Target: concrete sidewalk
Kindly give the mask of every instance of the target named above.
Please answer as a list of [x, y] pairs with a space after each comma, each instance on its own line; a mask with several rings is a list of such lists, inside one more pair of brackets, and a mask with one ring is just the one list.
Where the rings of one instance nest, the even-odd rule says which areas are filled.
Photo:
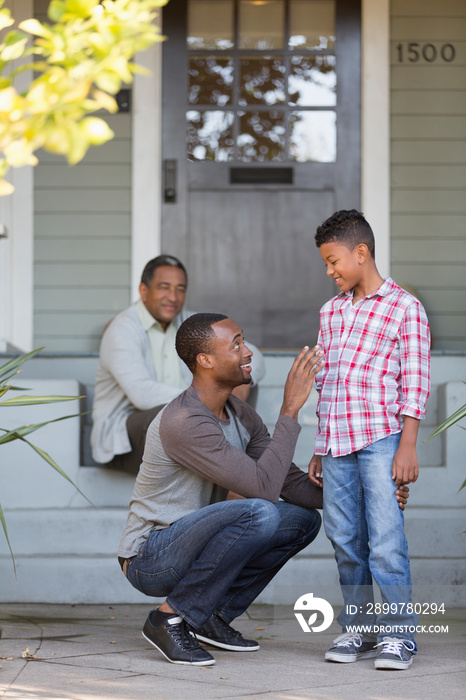
[[466, 609], [449, 610], [447, 615], [421, 618], [420, 622], [427, 625], [449, 625], [448, 633], [418, 635], [420, 653], [408, 671], [375, 671], [372, 659], [350, 664], [336, 664], [323, 661], [323, 654], [340, 631], [335, 623], [324, 633], [304, 634], [294, 618], [292, 606], [272, 606], [254, 605], [234, 624], [245, 636], [260, 640], [261, 651], [241, 654], [210, 648], [217, 661], [214, 667], [189, 667], [169, 664], [142, 636], [141, 629], [150, 607], [141, 605], [86, 605], [0, 604], [0, 625], [3, 635], [0, 641], [0, 699], [5, 700], [157, 700], [258, 699], [263, 697], [284, 700], [318, 699], [335, 700], [390, 700], [405, 698], [416, 700], [464, 698], [466, 685]]

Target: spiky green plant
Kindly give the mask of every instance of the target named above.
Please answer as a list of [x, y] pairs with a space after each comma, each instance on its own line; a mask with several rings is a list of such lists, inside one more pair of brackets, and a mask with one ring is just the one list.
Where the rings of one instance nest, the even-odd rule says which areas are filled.
[[[436, 436], [456, 423], [462, 419], [466, 417], [466, 404], [465, 404], [457, 410], [436, 428], [424, 441], [425, 442]], [[465, 479], [459, 490], [463, 489], [466, 485], [466, 479]]]
[[[16, 440], [20, 440], [28, 445], [62, 476], [66, 479], [88, 500], [72, 480], [59, 466], [49, 454], [39, 447], [28, 440], [26, 436], [48, 424], [75, 417], [83, 414], [75, 414], [68, 416], [64, 416], [40, 423], [24, 425], [11, 430], [0, 427], [0, 445]], [[44, 348], [39, 348], [28, 353], [18, 356], [0, 367], [0, 399], [10, 391], [26, 391], [28, 390], [13, 385], [11, 380], [17, 375], [23, 363], [41, 351]], [[76, 396], [64, 396], [48, 395], [40, 396], [23, 394], [0, 401], [0, 407], [15, 407], [54, 403], [75, 400], [82, 397]], [[0, 503], [0, 519], [12, 559], [16, 577], [16, 569], [14, 557], [8, 534], [4, 513]]]

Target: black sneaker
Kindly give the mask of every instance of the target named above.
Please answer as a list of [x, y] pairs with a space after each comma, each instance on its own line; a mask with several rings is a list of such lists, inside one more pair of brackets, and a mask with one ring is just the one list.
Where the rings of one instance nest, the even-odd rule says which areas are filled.
[[192, 630], [198, 640], [220, 648], [235, 651], [246, 652], [259, 650], [260, 646], [256, 641], [244, 639], [240, 632], [234, 629], [215, 613], [214, 613], [206, 622], [200, 630]]
[[376, 639], [367, 635], [356, 633], [345, 632], [334, 640], [335, 645], [326, 652], [325, 657], [326, 660], [344, 663], [348, 663], [355, 662], [362, 659], [377, 657], [377, 650], [375, 647]]
[[215, 664], [215, 660], [189, 633], [186, 625], [182, 618], [175, 615], [167, 619], [159, 627], [154, 627], [151, 622], [149, 615], [144, 626], [142, 633], [146, 640], [158, 649], [165, 657], [171, 663], [203, 666]]
[[396, 638], [384, 637], [382, 641], [376, 646], [382, 647], [378, 657], [374, 663], [376, 669], [388, 669], [403, 670], [409, 668], [413, 661], [415, 649], [415, 644], [411, 640]]

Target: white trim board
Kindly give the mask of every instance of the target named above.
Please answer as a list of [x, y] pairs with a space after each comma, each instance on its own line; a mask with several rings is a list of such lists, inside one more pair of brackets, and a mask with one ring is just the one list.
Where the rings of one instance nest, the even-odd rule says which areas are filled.
[[[0, 298], [2, 302], [0, 306], [0, 350], [7, 350], [9, 346], [25, 351], [32, 350], [33, 334], [33, 175], [33, 168], [29, 166], [10, 170], [6, 178], [15, 186], [14, 194], [0, 198], [0, 222], [5, 228], [6, 237], [0, 238]], [[6, 4], [17, 23], [33, 16], [33, 0], [7, 0]], [[18, 76], [15, 84], [18, 91], [25, 89], [31, 78], [31, 71], [25, 71]]]
[[389, 126], [390, 114], [390, 63], [389, 48], [390, 26], [390, 0], [362, 0], [362, 109], [361, 140], [362, 144], [361, 163], [362, 170], [361, 187], [362, 210], [374, 231], [376, 239], [376, 255], [379, 272], [385, 277], [390, 274], [390, 130]]

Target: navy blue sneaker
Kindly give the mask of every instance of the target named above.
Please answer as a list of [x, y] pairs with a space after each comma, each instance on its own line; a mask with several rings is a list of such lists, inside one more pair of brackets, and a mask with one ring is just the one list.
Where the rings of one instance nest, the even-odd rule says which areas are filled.
[[358, 661], [362, 659], [377, 657], [377, 649], [375, 648], [376, 638], [371, 636], [358, 633], [345, 632], [339, 636], [334, 641], [335, 645], [326, 652], [325, 656], [325, 660], [343, 663], [350, 663]]
[[408, 668], [412, 664], [416, 647], [414, 643], [410, 640], [391, 637], [384, 637], [382, 641], [376, 646], [381, 647], [380, 652], [374, 663], [376, 669], [388, 669], [403, 670]]

